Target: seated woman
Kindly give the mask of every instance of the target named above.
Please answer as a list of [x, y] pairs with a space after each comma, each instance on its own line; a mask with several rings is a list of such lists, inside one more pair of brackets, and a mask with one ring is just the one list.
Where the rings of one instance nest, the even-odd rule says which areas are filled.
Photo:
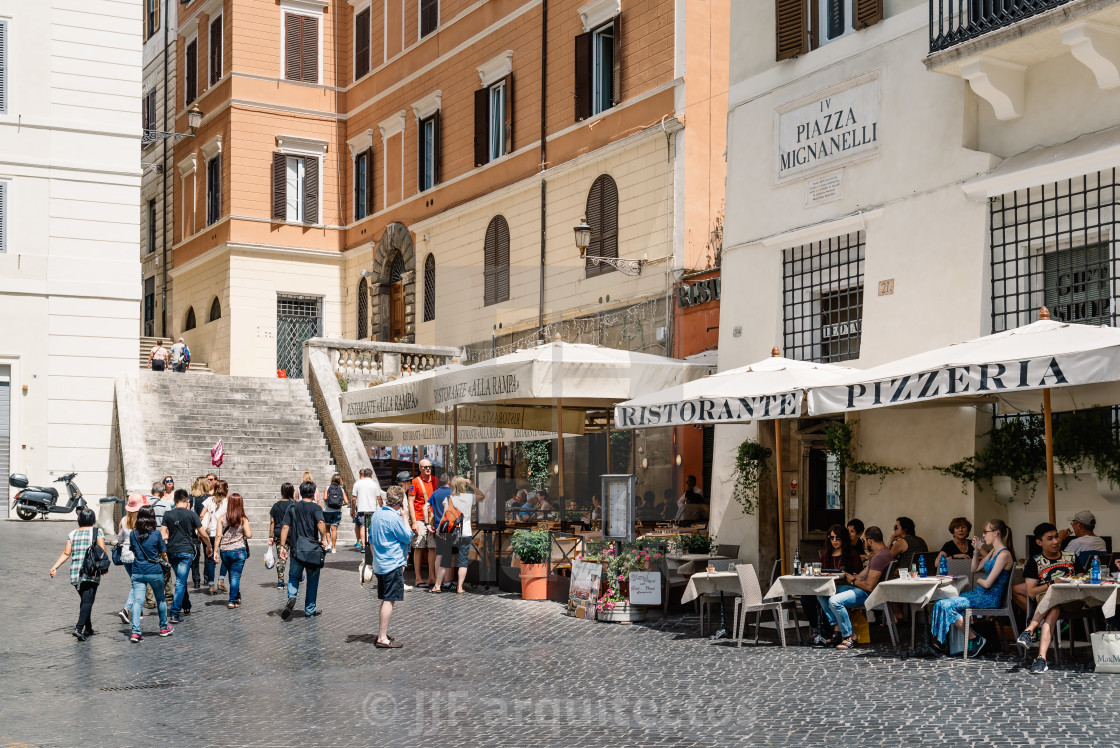
[[[857, 575], [863, 568], [863, 562], [858, 551], [852, 547], [850, 536], [846, 529], [835, 523], [828, 531], [826, 548], [820, 553], [819, 559], [822, 570], [835, 571], [843, 571]], [[815, 646], [835, 646], [839, 641], [839, 636], [834, 637], [836, 641], [830, 641], [822, 635], [822, 610], [816, 595], [802, 595], [800, 599], [812, 632], [811, 644]]]
[[[978, 580], [974, 588], [957, 597], [937, 601], [933, 608], [931, 630], [937, 642], [944, 646], [950, 626], [955, 626], [963, 632], [964, 628], [961, 611], [967, 608], [992, 608], [1000, 606], [1014, 566], [1014, 556], [1009, 546], [1011, 539], [1010, 530], [1002, 520], [994, 519], [985, 524], [982, 538], [973, 538], [972, 543], [974, 550], [971, 567], [974, 574], [983, 567], [984, 577]], [[969, 657], [978, 654], [987, 642], [972, 630], [967, 644]], [[984, 544], [990, 544], [990, 550], [985, 555], [980, 552]]]
[[916, 527], [912, 519], [904, 516], [896, 519], [894, 530], [888, 543], [892, 557], [896, 558], [896, 568], [910, 570], [916, 556], [928, 552], [928, 546], [925, 540], [916, 534]]
[[955, 559], [971, 559], [973, 555], [973, 549], [969, 539], [972, 527], [971, 523], [965, 516], [952, 519], [948, 528], [952, 538], [942, 546], [938, 559], [940, 563], [940, 556]]

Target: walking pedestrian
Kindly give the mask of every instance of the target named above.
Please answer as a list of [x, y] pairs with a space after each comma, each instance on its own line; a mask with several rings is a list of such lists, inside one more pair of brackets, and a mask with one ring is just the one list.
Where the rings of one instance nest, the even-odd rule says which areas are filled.
[[[209, 496], [209, 483], [205, 477], [201, 476], [194, 480], [191, 489], [191, 509], [201, 518], [205, 501]], [[195, 542], [194, 547], [194, 557], [191, 567], [191, 573], [194, 592], [201, 589], [201, 579], [199, 567], [200, 561], [204, 564], [203, 558], [210, 555], [209, 551], [205, 554], [201, 553], [201, 543]]]
[[157, 340], [156, 345], [152, 347], [149, 355], [148, 368], [154, 371], [165, 371], [170, 358], [170, 352], [164, 346], [162, 340]]
[[[125, 507], [125, 512], [119, 525], [117, 542], [121, 549], [121, 554], [122, 565], [131, 580], [133, 571], [133, 564], [135, 557], [130, 545], [129, 538], [136, 525], [137, 513], [148, 501], [142, 494], [134, 493], [129, 495]], [[133, 601], [133, 590], [130, 582], [128, 595], [124, 608], [117, 613], [123, 624], [129, 624], [131, 620], [131, 612]]]
[[[174, 507], [173, 497], [174, 493], [174, 480], [172, 476], [165, 476], [162, 480], [153, 484], [150, 504], [155, 515], [157, 530], [162, 528], [165, 514]], [[164, 593], [165, 601], [170, 604], [174, 597], [174, 575], [170, 568], [163, 568], [164, 580]], [[152, 610], [156, 607], [154, 598], [150, 590], [146, 594], [145, 607]]]
[[336, 552], [338, 526], [341, 521], [343, 507], [348, 503], [345, 490], [342, 485], [341, 474], [335, 473], [332, 477], [324, 496], [324, 516], [329, 536], [329, 549], [332, 554]]
[[167, 560], [166, 547], [161, 533], [156, 530], [154, 511], [150, 506], [142, 506], [137, 513], [136, 528], [130, 534], [130, 543], [135, 557], [132, 576], [133, 596], [131, 622], [132, 631], [130, 639], [134, 644], [144, 640], [140, 628], [143, 595], [145, 588], [151, 588], [156, 599], [160, 625], [159, 634], [162, 638], [173, 634], [173, 629], [168, 620], [167, 604], [162, 594], [163, 574], [160, 560]]
[[89, 576], [82, 573], [82, 569], [88, 549], [95, 543], [105, 552], [103, 532], [95, 526], [96, 516], [92, 510], [84, 507], [77, 510], [78, 529], [73, 530], [68, 534], [67, 541], [62, 552], [50, 570], [50, 578], [55, 578], [57, 570], [69, 557], [70, 561], [70, 583], [74, 586], [80, 597], [79, 617], [72, 633], [78, 640], [83, 642], [96, 633], [91, 626], [92, 609], [101, 575]]
[[378, 648], [399, 648], [403, 645], [387, 634], [395, 602], [403, 601], [404, 585], [404, 570], [412, 537], [412, 533], [400, 515], [405, 499], [405, 492], [398, 486], [391, 486], [387, 493], [384, 506], [377, 510], [371, 520], [368, 540], [372, 553], [372, 561], [378, 584], [378, 597], [380, 601], [378, 635], [374, 645]]
[[216, 561], [220, 555], [222, 574], [228, 570], [229, 578], [229, 595], [227, 607], [231, 609], [239, 607], [241, 603], [240, 588], [240, 580], [244, 566], [249, 554], [248, 541], [252, 536], [250, 524], [245, 512], [241, 495], [236, 492], [228, 496], [226, 513], [218, 521], [216, 536], [220, 538], [219, 545], [213, 551]]
[[292, 484], [286, 482], [280, 486], [281, 499], [274, 504], [270, 511], [270, 526], [268, 544], [275, 546], [277, 580], [277, 588], [284, 588], [286, 580], [285, 572], [290, 551], [288, 547], [280, 544], [281, 531], [286, 514], [294, 502], [295, 490]]
[[306, 618], [320, 615], [322, 611], [316, 608], [317, 592], [322, 561], [321, 554], [314, 546], [326, 547], [326, 530], [321, 507], [315, 501], [317, 488], [313, 482], [305, 481], [299, 487], [300, 501], [290, 507], [285, 517], [281, 532], [280, 542], [282, 546], [289, 545], [292, 549], [287, 589], [287, 601], [281, 613], [282, 620], [289, 620], [295, 605], [300, 583], [306, 569], [307, 579], [304, 610]]
[[364, 546], [365, 532], [368, 528], [368, 520], [381, 504], [384, 497], [384, 492], [379, 483], [373, 476], [373, 470], [369, 468], [362, 468], [359, 473], [360, 477], [355, 483], [352, 490], [353, 498], [351, 513], [355, 523], [356, 540], [355, 547], [361, 550]]
[[183, 373], [189, 368], [190, 358], [190, 352], [183, 338], [181, 336], [176, 343], [170, 348], [170, 363], [174, 372]]
[[[410, 528], [414, 532], [413, 547], [414, 583], [417, 588], [434, 587], [436, 575], [435, 558], [436, 554], [434, 536], [429, 535], [425, 517], [425, 506], [432, 495], [440, 486], [438, 478], [434, 475], [431, 461], [425, 458], [419, 462], [420, 475], [411, 480], [411, 500], [406, 500], [405, 506]], [[422, 575], [423, 563], [426, 558], [428, 562], [428, 581], [425, 585]]]
[[[228, 483], [217, 479], [212, 485], [212, 494], [203, 504], [203, 511], [200, 519], [208, 537], [212, 548], [216, 545], [216, 536], [218, 521], [227, 510]], [[209, 594], [213, 595], [220, 591], [226, 591], [224, 583], [221, 579], [216, 579], [215, 572], [215, 560], [212, 554], [207, 554], [205, 568], [207, 584], [209, 585]]]
[[[301, 479], [301, 485], [304, 483], [310, 483], [315, 486], [312, 474], [308, 471], [305, 471]], [[323, 503], [317, 486], [314, 497], [314, 502], [322, 507]]]
[[469, 561], [469, 553], [472, 546], [473, 532], [470, 521], [474, 504], [485, 499], [486, 495], [481, 491], [468, 479], [462, 476], [457, 476], [451, 479], [451, 493], [448, 500], [462, 515], [462, 524], [461, 533], [455, 536], [450, 536], [445, 540], [444, 553], [440, 560], [440, 567], [437, 577], [437, 584], [444, 580], [448, 583], [454, 582], [451, 570], [453, 557], [458, 568], [456, 590], [457, 594], [463, 594]]
[[191, 604], [187, 586], [187, 576], [195, 561], [197, 546], [201, 543], [209, 555], [211, 549], [210, 542], [203, 529], [199, 516], [191, 508], [191, 495], [184, 489], [177, 489], [174, 495], [174, 508], [165, 514], [161, 532], [167, 547], [168, 558], [171, 564], [175, 580], [173, 597], [170, 608], [170, 623], [175, 624], [181, 623], [183, 617], [191, 613]]

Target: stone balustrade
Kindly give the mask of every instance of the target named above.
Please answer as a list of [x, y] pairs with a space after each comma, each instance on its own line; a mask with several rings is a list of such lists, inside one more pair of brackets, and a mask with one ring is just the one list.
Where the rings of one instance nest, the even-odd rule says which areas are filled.
[[327, 354], [333, 371], [346, 385], [348, 389], [358, 389], [376, 385], [402, 376], [406, 376], [460, 361], [461, 350], [451, 347], [319, 338], [313, 338], [305, 344], [308, 349], [323, 349]]

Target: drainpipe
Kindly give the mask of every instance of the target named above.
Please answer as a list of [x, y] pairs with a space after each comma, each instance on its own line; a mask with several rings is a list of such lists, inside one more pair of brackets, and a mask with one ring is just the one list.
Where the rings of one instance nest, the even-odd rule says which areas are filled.
[[[546, 89], [547, 81], [547, 32], [548, 4], [547, 0], [542, 0], [541, 41], [541, 79], [540, 144], [540, 170], [543, 174], [547, 167], [546, 144], [546, 125], [547, 103]], [[544, 340], [544, 306], [546, 255], [546, 180], [542, 177], [540, 184], [540, 261], [538, 327], [538, 340]]]
[[[161, 337], [167, 337], [167, 244], [169, 231], [167, 221], [169, 210], [167, 199], [168, 173], [168, 138], [164, 138], [162, 142], [163, 156], [160, 204], [163, 206], [163, 236], [161, 244]], [[175, 97], [168, 95], [168, 82], [169, 75], [167, 50], [169, 38], [170, 14], [171, 0], [168, 0], [163, 9], [164, 13], [163, 24], [163, 46], [162, 50], [163, 68], [164, 127], [170, 131], [175, 128], [167, 128], [167, 115], [168, 102]]]

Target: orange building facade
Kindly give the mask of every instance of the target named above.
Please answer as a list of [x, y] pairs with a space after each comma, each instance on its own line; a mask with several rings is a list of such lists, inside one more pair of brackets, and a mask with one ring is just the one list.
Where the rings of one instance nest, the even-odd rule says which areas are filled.
[[[281, 368], [298, 377], [302, 341], [313, 335], [468, 347], [479, 357], [560, 331], [565, 337], [672, 354], [674, 287], [681, 275], [710, 267], [714, 259], [709, 239], [723, 202], [729, 0], [594, 0], [590, 3], [513, 0], [191, 0], [178, 11], [176, 130], [185, 132], [187, 109], [196, 104], [204, 113], [200, 129], [175, 147], [173, 328], [218, 372], [262, 376]], [[593, 231], [587, 255], [641, 260], [640, 275], [630, 275], [580, 257], [571, 230], [585, 218]], [[600, 319], [594, 341], [585, 320]], [[630, 328], [610, 321], [632, 318]]]

